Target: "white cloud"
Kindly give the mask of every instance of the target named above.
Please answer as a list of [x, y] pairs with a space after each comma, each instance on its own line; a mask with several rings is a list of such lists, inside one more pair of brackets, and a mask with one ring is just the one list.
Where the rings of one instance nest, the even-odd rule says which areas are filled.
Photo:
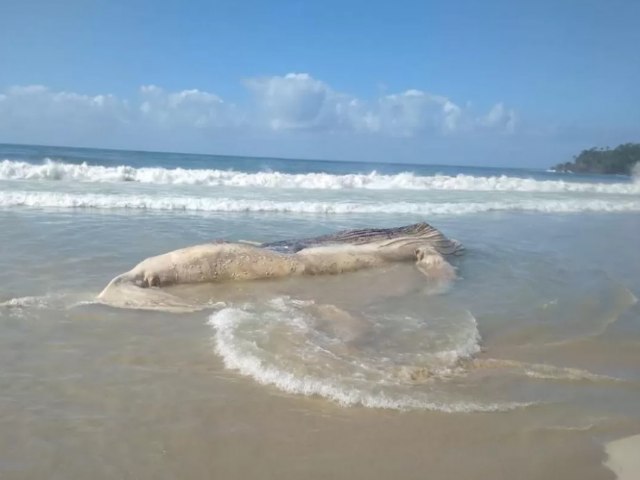
[[419, 90], [412, 89], [399, 94], [393, 94], [382, 97], [378, 102], [376, 115], [378, 119], [378, 129], [383, 132], [401, 136], [410, 136], [431, 132], [448, 134], [458, 131], [460, 127], [461, 118], [463, 114], [461, 108], [446, 98], [441, 96], [432, 95]]
[[302, 129], [335, 129], [340, 126], [348, 115], [351, 99], [335, 92], [325, 83], [315, 79], [305, 73], [290, 73], [283, 76], [277, 76], [249, 79], [245, 83], [250, 90], [254, 93], [258, 109], [263, 119], [272, 130]]
[[513, 109], [507, 109], [502, 102], [495, 104], [489, 112], [478, 120], [479, 125], [506, 133], [514, 133], [516, 126], [517, 118]]
[[87, 95], [63, 91], [57, 92], [39, 85], [17, 86], [8, 88], [0, 100], [0, 131], [7, 140], [24, 141], [54, 141], [58, 138], [67, 136], [68, 132], [74, 132], [75, 136], [88, 135], [95, 131], [100, 131], [106, 134], [118, 129], [127, 116], [127, 103], [112, 95]]
[[30, 143], [48, 143], [91, 144], [93, 139], [109, 137], [127, 144], [132, 139], [143, 138], [149, 143], [167, 144], [166, 132], [170, 131], [176, 145], [198, 139], [206, 141], [217, 134], [219, 139], [232, 130], [240, 138], [249, 131], [264, 138], [279, 138], [281, 133], [307, 131], [319, 138], [335, 133], [359, 137], [444, 138], [476, 131], [488, 135], [496, 133], [513, 133], [516, 127], [516, 113], [499, 102], [485, 115], [476, 115], [469, 106], [460, 106], [446, 97], [415, 89], [380, 96], [368, 101], [335, 90], [324, 82], [304, 73], [290, 73], [285, 75], [247, 79], [244, 84], [253, 94], [252, 101], [242, 107], [226, 101], [214, 93], [193, 89], [171, 92], [154, 85], [141, 86], [137, 97], [129, 100], [109, 94], [92, 95], [54, 90], [40, 85], [16, 86], [7, 88], [0, 96], [0, 140]]
[[228, 126], [233, 121], [233, 106], [228, 106], [220, 97], [215, 94], [195, 89], [172, 92], [167, 92], [155, 85], [147, 85], [140, 88], [142, 100], [139, 107], [143, 120], [164, 127], [174, 127], [178, 126], [185, 127], [204, 128]]
[[371, 102], [366, 102], [344, 93], [337, 92], [323, 82], [305, 73], [290, 73], [286, 75], [249, 79], [245, 83], [254, 94], [259, 114], [256, 121], [273, 130], [315, 130], [361, 132], [400, 137], [431, 135], [446, 135], [471, 131], [477, 128], [513, 133], [516, 114], [499, 103], [485, 116], [476, 117], [470, 107], [461, 107], [446, 97], [414, 89], [382, 96]]

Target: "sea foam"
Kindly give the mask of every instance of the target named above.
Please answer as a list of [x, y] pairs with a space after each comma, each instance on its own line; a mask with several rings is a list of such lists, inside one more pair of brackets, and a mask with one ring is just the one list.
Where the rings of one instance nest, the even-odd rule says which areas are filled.
[[640, 182], [593, 183], [558, 180], [540, 180], [507, 176], [437, 175], [422, 176], [409, 172], [387, 175], [373, 171], [367, 174], [351, 174], [307, 173], [295, 174], [270, 171], [249, 173], [231, 170], [147, 167], [139, 168], [124, 166], [109, 167], [96, 165], [64, 163], [47, 159], [43, 164], [34, 164], [22, 161], [6, 160], [0, 161], [0, 180], [35, 180], [104, 183], [135, 182], [145, 184], [172, 185], [189, 185], [294, 189], [338, 190], [347, 189], [396, 190], [507, 192], [580, 193], [640, 195]]
[[[366, 407], [404, 410], [411, 409], [423, 409], [450, 412], [493, 411], [509, 410], [529, 405], [524, 403], [468, 401], [452, 398], [431, 389], [416, 389], [414, 385], [405, 385], [402, 369], [395, 364], [393, 351], [365, 350], [357, 347], [342, 349], [343, 342], [328, 338], [314, 326], [314, 318], [304, 311], [314, 304], [284, 297], [277, 297], [261, 309], [251, 304], [225, 308], [211, 315], [208, 324], [214, 328], [214, 347], [226, 366], [265, 385], [270, 385], [289, 393], [308, 396], [320, 396], [344, 406], [362, 405]], [[412, 355], [402, 348], [396, 350], [397, 359], [418, 358], [434, 365], [428, 380], [437, 380], [448, 367], [454, 370], [459, 361], [470, 357], [479, 351], [479, 336], [474, 318], [468, 315], [460, 318], [457, 333], [446, 341], [442, 338], [435, 339], [431, 345], [450, 344], [444, 351], [423, 352], [420, 347]]]
[[323, 214], [389, 214], [458, 215], [497, 211], [524, 211], [548, 213], [609, 212], [640, 212], [640, 200], [568, 199], [537, 200], [533, 199], [515, 199], [500, 201], [472, 202], [444, 202], [440, 203], [424, 202], [390, 202], [386, 203], [329, 201], [288, 201], [223, 198], [196, 196], [165, 196], [137, 194], [93, 194], [35, 191], [0, 191], [0, 207], [15, 207], [97, 209], [120, 209], [162, 211], [221, 212], [281, 212]]

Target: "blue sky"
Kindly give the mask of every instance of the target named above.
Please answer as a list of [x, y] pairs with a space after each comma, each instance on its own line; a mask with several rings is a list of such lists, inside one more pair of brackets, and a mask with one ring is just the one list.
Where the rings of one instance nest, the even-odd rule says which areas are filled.
[[0, 19], [0, 141], [311, 158], [525, 166], [545, 166], [568, 159], [583, 148], [640, 140], [640, 1], [441, 1], [350, 2], [252, 1], [44, 1], [24, 0], [2, 5]]

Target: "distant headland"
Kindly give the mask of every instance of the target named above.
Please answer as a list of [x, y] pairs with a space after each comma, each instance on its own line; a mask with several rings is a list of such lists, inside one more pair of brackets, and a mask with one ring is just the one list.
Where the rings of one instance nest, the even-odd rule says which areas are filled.
[[640, 144], [636, 143], [626, 143], [618, 146], [613, 149], [607, 148], [592, 148], [587, 150], [583, 150], [580, 154], [574, 157], [574, 161], [559, 164], [552, 168], [558, 172], [586, 173], [609, 174], [620, 174], [631, 175], [633, 169], [636, 164], [640, 164]]

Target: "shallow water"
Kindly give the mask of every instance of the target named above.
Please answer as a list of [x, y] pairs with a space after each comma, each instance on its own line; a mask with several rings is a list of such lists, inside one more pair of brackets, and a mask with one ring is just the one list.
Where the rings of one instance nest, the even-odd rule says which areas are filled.
[[[640, 220], [635, 212], [529, 213], [510, 211], [423, 216], [412, 213], [294, 214], [290, 213], [206, 212], [69, 208], [34, 208], [12, 205], [0, 210], [0, 457], [0, 479], [168, 478], [416, 478], [575, 479], [615, 478], [605, 466], [604, 442], [640, 432], [640, 255], [635, 240], [640, 237]], [[344, 228], [396, 226], [426, 220], [466, 245], [467, 254], [455, 262], [459, 277], [450, 285], [435, 285], [409, 264], [339, 276], [174, 289], [174, 294], [209, 307], [199, 312], [182, 314], [115, 309], [94, 303], [95, 295], [114, 277], [146, 257], [187, 245], [219, 239], [273, 240], [316, 235]], [[12, 190], [84, 189], [77, 181], [64, 188], [57, 180], [6, 180]], [[315, 200], [298, 188], [283, 193], [280, 187], [263, 187], [280, 202], [286, 195]], [[107, 184], [115, 198], [125, 192], [118, 184]], [[562, 201], [591, 201], [573, 196]], [[381, 206], [387, 198], [370, 197]]]

